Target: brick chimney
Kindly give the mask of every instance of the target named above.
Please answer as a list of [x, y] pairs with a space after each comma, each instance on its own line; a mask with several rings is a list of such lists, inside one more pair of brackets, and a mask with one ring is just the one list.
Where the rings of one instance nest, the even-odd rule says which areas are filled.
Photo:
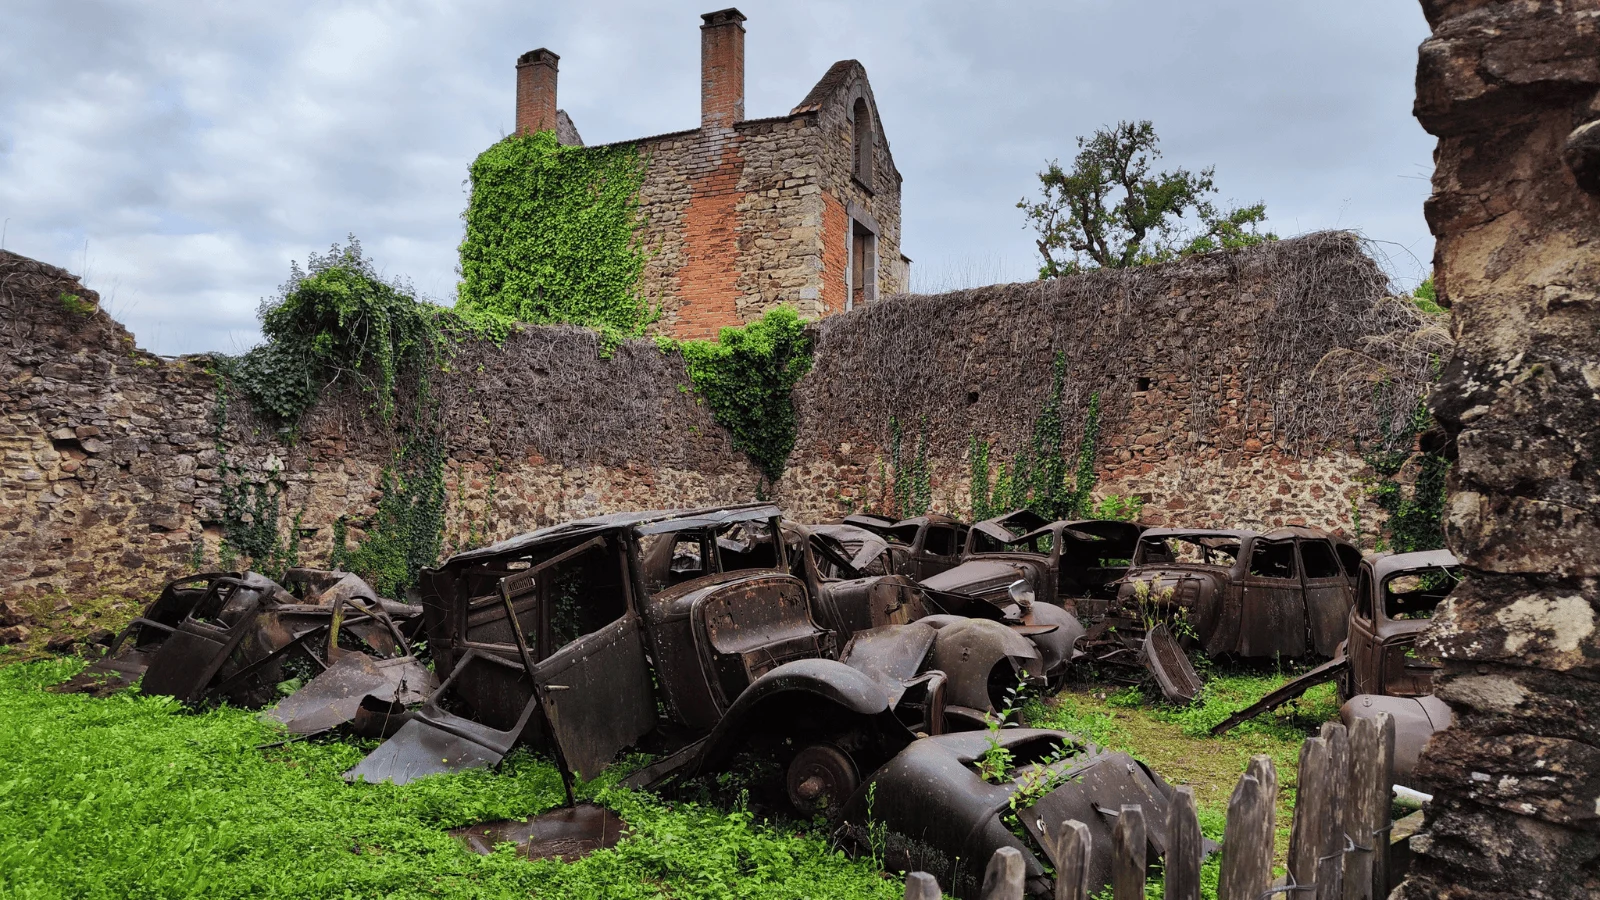
[[523, 135], [557, 128], [557, 69], [559, 56], [543, 47], [520, 55], [517, 62], [516, 107], [516, 134]]
[[725, 129], [744, 119], [744, 15], [734, 7], [703, 15], [702, 36], [702, 128]]

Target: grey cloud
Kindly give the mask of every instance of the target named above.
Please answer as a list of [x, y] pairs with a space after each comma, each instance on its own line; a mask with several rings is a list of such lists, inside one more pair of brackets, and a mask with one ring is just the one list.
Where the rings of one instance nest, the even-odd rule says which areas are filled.
[[[0, 218], [7, 221], [5, 247], [86, 272], [145, 345], [161, 352], [241, 349], [255, 339], [255, 305], [285, 279], [289, 263], [355, 231], [382, 268], [442, 301], [453, 295], [466, 168], [476, 154], [512, 128], [513, 59], [539, 45], [562, 54], [560, 100], [591, 144], [692, 127], [698, 120], [698, 14], [710, 8], [676, 2], [478, 3], [72, 4], [23, 0], [0, 32]], [[1416, 279], [1432, 249], [1421, 214], [1433, 144], [1409, 116], [1416, 45], [1427, 31], [1414, 4], [1375, 0], [1327, 4], [1080, 0], [1008, 4], [811, 2], [803, 4], [748, 1], [747, 115], [786, 113], [835, 59], [857, 58], [867, 66], [904, 183], [904, 239], [925, 284], [1028, 277], [1035, 268], [1031, 238], [1013, 204], [1037, 185], [1034, 174], [1050, 157], [1071, 158], [1075, 137], [1120, 119], [1151, 118], [1162, 137], [1166, 165], [1215, 166], [1223, 196], [1242, 202], [1264, 200], [1279, 234], [1340, 225], [1392, 243], [1397, 274]]]

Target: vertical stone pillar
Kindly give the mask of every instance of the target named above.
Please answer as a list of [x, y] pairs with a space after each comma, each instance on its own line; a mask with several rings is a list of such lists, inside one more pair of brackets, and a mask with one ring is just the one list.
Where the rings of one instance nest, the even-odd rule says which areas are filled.
[[516, 113], [516, 134], [523, 135], [557, 128], [557, 80], [559, 56], [543, 47], [521, 55], [517, 60]]
[[1458, 343], [1431, 406], [1457, 451], [1446, 525], [1449, 545], [1465, 564], [1467, 576], [1440, 610], [1425, 647], [1446, 660], [1435, 690], [1455, 711], [1455, 725], [1429, 743], [1417, 776], [1435, 795], [1424, 831], [1411, 841], [1417, 855], [1411, 876], [1395, 895], [1404, 898], [1556, 898], [1600, 896], [1600, 197], [1600, 154], [1592, 122], [1600, 117], [1600, 3], [1595, 0], [1422, 0], [1433, 34], [1420, 48], [1415, 112], [1423, 127], [1439, 138], [1427, 218], [1437, 241], [1434, 265], [1441, 299], [1451, 306]]

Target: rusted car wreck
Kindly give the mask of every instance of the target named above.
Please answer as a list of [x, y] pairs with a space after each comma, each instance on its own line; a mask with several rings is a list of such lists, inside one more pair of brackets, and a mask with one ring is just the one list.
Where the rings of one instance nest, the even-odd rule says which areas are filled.
[[[1038, 638], [1056, 633], [1059, 625], [1027, 624], [1031, 596], [984, 604], [985, 618], [942, 613], [903, 575], [861, 575], [838, 536], [783, 522], [776, 507], [755, 504], [728, 508], [615, 515], [564, 523], [453, 557], [425, 575], [421, 591], [428, 642], [445, 680], [392, 737], [346, 774], [350, 780], [403, 782], [432, 773], [493, 765], [519, 743], [550, 751], [570, 788], [572, 776], [592, 778], [630, 746], [653, 752], [658, 760], [629, 778], [636, 786], [662, 786], [720, 770], [744, 751], [779, 763], [781, 791], [802, 813], [830, 812], [846, 831], [871, 817], [907, 842], [950, 859], [988, 859], [972, 847], [1018, 843], [1001, 822], [1014, 792], [1087, 810], [1093, 796], [1171, 794], [1161, 781], [1062, 732], [1001, 730], [998, 746], [1014, 747], [1015, 759], [994, 784], [977, 776], [972, 762], [990, 742], [990, 731], [952, 732], [986, 725], [996, 693], [1041, 666]], [[927, 825], [945, 814], [989, 824], [977, 839]], [[910, 776], [930, 747], [952, 755], [956, 768]], [[1066, 776], [1104, 763], [1104, 784]], [[1029, 850], [1029, 874], [1047, 888], [1044, 865]], [[875, 778], [887, 791], [868, 804]]]
[[1290, 681], [1211, 729], [1219, 735], [1247, 720], [1298, 697], [1314, 686], [1336, 681], [1344, 725], [1386, 712], [1396, 724], [1395, 777], [1409, 778], [1424, 745], [1433, 734], [1450, 726], [1450, 707], [1432, 694], [1432, 677], [1440, 667], [1438, 660], [1417, 654], [1416, 643], [1429, 626], [1434, 610], [1460, 579], [1460, 562], [1447, 550], [1438, 550], [1380, 556], [1361, 561], [1357, 582], [1356, 601], [1348, 616], [1347, 639], [1338, 647], [1333, 659]]
[[421, 622], [422, 608], [379, 597], [365, 581], [349, 573], [290, 568], [279, 584], [257, 573], [209, 573], [171, 582], [148, 608], [116, 637], [105, 656], [56, 690], [101, 693], [138, 682], [142, 693], [168, 695], [187, 703], [223, 702], [252, 709], [280, 699], [279, 686], [298, 672], [310, 677], [309, 684], [269, 713], [297, 733], [316, 733], [361, 720], [364, 732], [383, 734], [389, 719], [423, 698], [436, 684], [431, 672], [411, 654], [409, 643]]

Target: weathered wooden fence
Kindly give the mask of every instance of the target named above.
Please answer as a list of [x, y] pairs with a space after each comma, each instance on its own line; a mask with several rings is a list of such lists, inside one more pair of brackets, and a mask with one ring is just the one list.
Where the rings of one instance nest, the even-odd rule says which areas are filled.
[[[1357, 721], [1348, 733], [1343, 724], [1325, 723], [1319, 736], [1306, 739], [1300, 751], [1296, 802], [1287, 853], [1288, 875], [1275, 884], [1272, 875], [1276, 828], [1277, 771], [1268, 755], [1255, 756], [1234, 788], [1227, 809], [1217, 900], [1376, 900], [1388, 894], [1388, 855], [1395, 728], [1387, 714]], [[1179, 786], [1169, 806], [1166, 825], [1167, 847], [1163, 867], [1165, 900], [1199, 900], [1203, 841], [1191, 789]], [[1146, 888], [1146, 821], [1140, 805], [1123, 805], [1113, 831], [1113, 900], [1144, 900]], [[1057, 827], [1055, 900], [1090, 900], [1090, 833], [1086, 825], [1069, 819]], [[1023, 900], [1025, 868], [1022, 854], [1014, 848], [1001, 848], [990, 859], [981, 888], [981, 900]], [[935, 877], [916, 871], [905, 878], [905, 900], [939, 900], [941, 893]]]

